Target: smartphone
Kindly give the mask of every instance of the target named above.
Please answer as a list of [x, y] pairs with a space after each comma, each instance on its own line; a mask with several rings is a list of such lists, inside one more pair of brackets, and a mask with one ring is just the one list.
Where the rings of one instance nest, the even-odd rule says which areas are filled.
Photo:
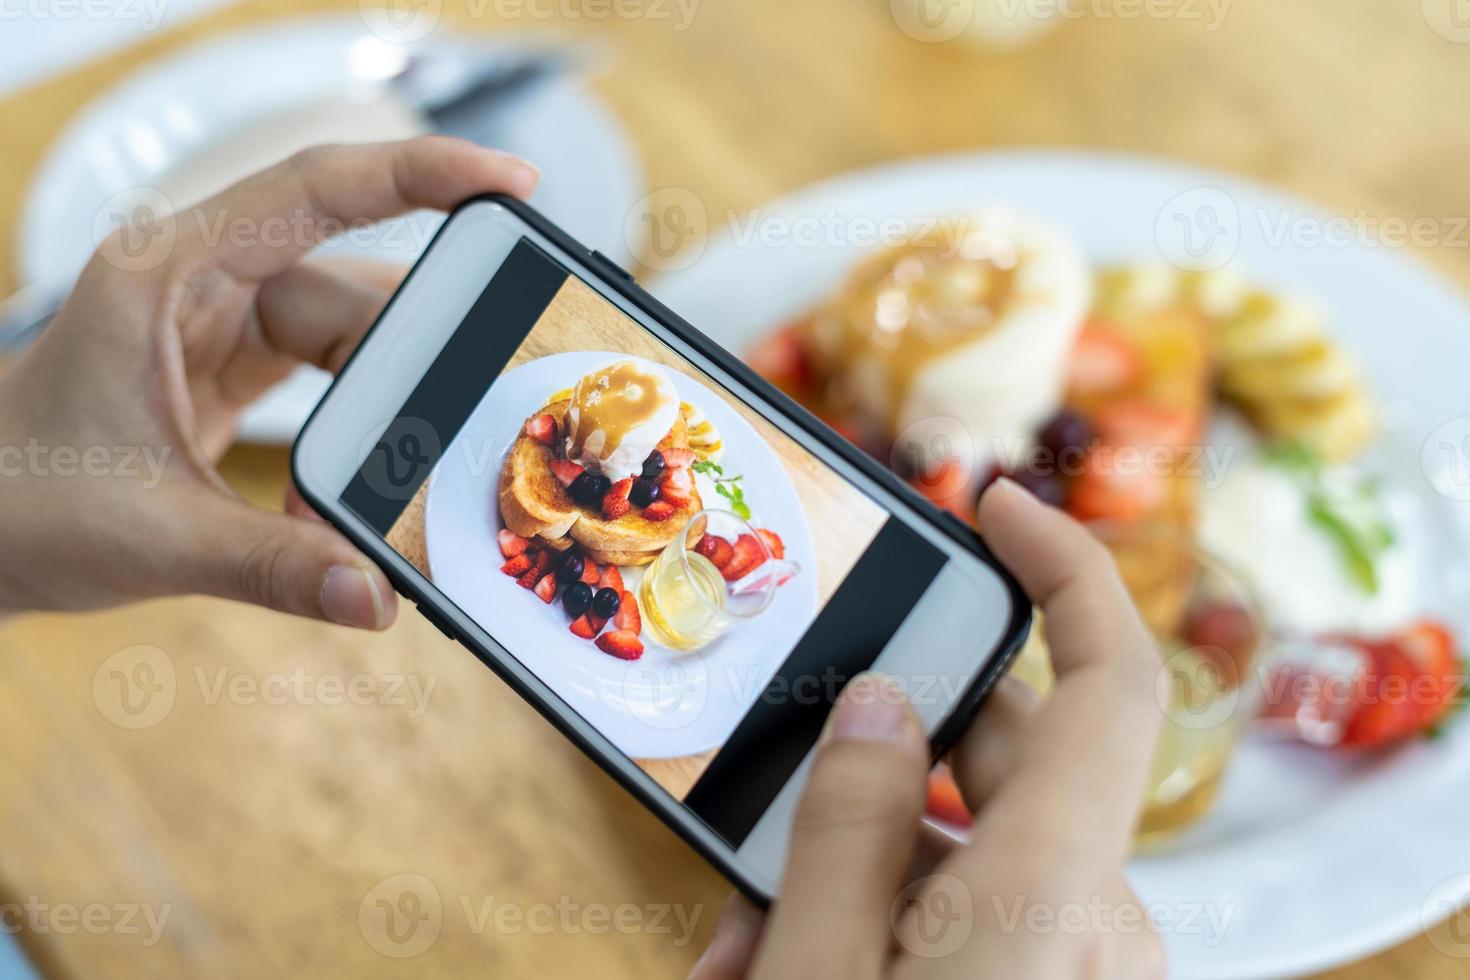
[[[774, 898], [786, 856], [792, 814], [827, 713], [846, 680], [871, 668], [903, 681], [938, 754], [963, 730], [1030, 630], [1030, 604], [968, 526], [937, 509], [655, 300], [610, 260], [581, 246], [521, 201], [491, 195], [467, 202], [450, 215], [312, 414], [292, 450], [293, 479], [307, 501], [377, 563], [425, 617], [470, 651], [757, 902]], [[732, 302], [755, 283], [729, 283]]]

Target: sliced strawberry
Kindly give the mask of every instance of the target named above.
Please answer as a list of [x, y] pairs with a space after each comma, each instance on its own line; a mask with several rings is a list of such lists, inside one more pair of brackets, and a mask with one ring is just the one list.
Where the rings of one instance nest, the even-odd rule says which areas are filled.
[[636, 635], [641, 632], [641, 617], [635, 596], [631, 592], [623, 591], [618, 611], [613, 620], [614, 628], [629, 631]]
[[1081, 521], [1108, 520], [1123, 523], [1133, 523], [1148, 515], [1164, 502], [1167, 490], [1162, 478], [1152, 467], [1148, 460], [1135, 454], [1129, 455], [1118, 454], [1105, 447], [1098, 447], [1089, 452], [1083, 461], [1081, 471], [1072, 483], [1067, 504], [1068, 511]]
[[[550, 549], [543, 548], [535, 551], [531, 566], [517, 579], [517, 584], [526, 589], [533, 589], [543, 576], [546, 576], [549, 572], [552, 561], [552, 553]], [[533, 553], [528, 551], [528, 555]]]
[[584, 556], [584, 569], [580, 580], [589, 585], [596, 586], [600, 579], [601, 573], [601, 569], [599, 565], [591, 559]]
[[599, 649], [606, 653], [623, 660], [638, 660], [645, 649], [637, 634], [631, 631], [618, 629], [597, 638], [596, 643]]
[[658, 522], [669, 519], [679, 508], [663, 499], [655, 501], [643, 510], [643, 516], [649, 520]]
[[947, 825], [960, 828], [968, 828], [973, 824], [973, 818], [949, 767], [942, 762], [929, 773], [925, 811], [928, 816]]
[[712, 534], [706, 534], [697, 545], [695, 550], [710, 560], [717, 568], [722, 570], [730, 561], [734, 553], [733, 543], [722, 537]]
[[696, 454], [692, 448], [668, 448], [659, 450], [664, 459], [665, 465], [668, 470], [680, 469], [689, 467], [696, 460]]
[[705, 533], [696, 544], [693, 550], [698, 553], [706, 557], [711, 557], [718, 547], [718, 542], [724, 540], [719, 536], [712, 533]]
[[661, 500], [676, 508], [686, 508], [692, 506], [693, 499], [688, 491], [667, 488], [662, 491], [660, 496]]
[[626, 591], [619, 567], [609, 564], [602, 573], [596, 584], [597, 589], [609, 588], [620, 593]]
[[734, 543], [732, 559], [720, 570], [726, 581], [737, 581], [755, 569], [766, 560], [767, 555], [758, 539], [751, 534], [741, 534]]
[[557, 428], [555, 420], [550, 413], [541, 413], [528, 420], [525, 426], [526, 434], [543, 445], [551, 446], [555, 441]]
[[1176, 451], [1199, 441], [1201, 420], [1192, 414], [1158, 405], [1142, 399], [1124, 399], [1110, 404], [1099, 411], [1093, 421], [1097, 437], [1112, 447], [1133, 447], [1144, 451], [1159, 447], [1165, 447]]
[[547, 604], [554, 603], [557, 591], [556, 576], [548, 574], [544, 576], [535, 584], [533, 592]]
[[532, 558], [523, 553], [515, 556], [501, 566], [501, 571], [507, 575], [514, 577], [519, 577], [532, 567]]
[[1112, 329], [1094, 324], [1087, 324], [1078, 334], [1069, 364], [1068, 387], [1073, 395], [1096, 395], [1121, 390], [1135, 381], [1143, 369], [1141, 357], [1135, 347]]
[[784, 558], [784, 544], [779, 536], [774, 532], [764, 528], [757, 528], [756, 533], [766, 545], [772, 556], [778, 559]]
[[1435, 622], [1421, 621], [1394, 635], [1393, 640], [1397, 646], [1413, 663], [1417, 673], [1416, 687], [1422, 724], [1430, 727], [1453, 707], [1464, 684], [1464, 667], [1456, 653], [1454, 637], [1446, 628]]
[[583, 614], [573, 621], [569, 628], [572, 633], [583, 639], [595, 639], [601, 627], [594, 627], [594, 618], [587, 614]]
[[1414, 697], [1416, 668], [1412, 660], [1394, 645], [1385, 643], [1366, 643], [1359, 646], [1368, 656], [1367, 666], [1358, 677], [1353, 692], [1357, 705], [1340, 744], [1364, 748], [1378, 748], [1401, 740], [1424, 730], [1422, 712]]
[[573, 482], [586, 471], [584, 467], [567, 460], [553, 459], [549, 465], [558, 482], [564, 487], [570, 487]]
[[660, 489], [665, 492], [674, 490], [687, 492], [693, 487], [693, 480], [689, 468], [667, 468], [660, 480]]
[[632, 506], [629, 500], [629, 495], [634, 482], [632, 476], [615, 482], [604, 496], [602, 503], [602, 513], [609, 520], [616, 520], [630, 511]]
[[497, 541], [504, 557], [510, 559], [522, 554], [526, 551], [529, 546], [528, 540], [512, 532], [508, 529], [502, 528], [497, 532]]

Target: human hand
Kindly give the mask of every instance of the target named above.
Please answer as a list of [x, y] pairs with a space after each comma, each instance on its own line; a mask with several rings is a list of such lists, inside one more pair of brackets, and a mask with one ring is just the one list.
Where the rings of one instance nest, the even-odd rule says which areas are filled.
[[51, 326], [0, 378], [0, 532], [7, 558], [0, 566], [0, 611], [95, 608], [153, 596], [200, 592], [363, 628], [385, 628], [396, 616], [396, 594], [383, 574], [336, 531], [312, 517], [293, 491], [283, 514], [252, 507], [231, 491], [215, 469], [246, 406], [302, 362], [339, 370], [402, 277], [402, 270], [370, 263], [306, 258], [308, 251], [335, 232], [421, 208], [448, 210], [470, 196], [497, 191], [528, 197], [539, 178], [534, 168], [516, 158], [445, 137], [428, 137], [398, 143], [311, 148], [145, 231], [168, 247], [139, 259], [121, 230], [101, 245]]
[[894, 681], [865, 674], [844, 688], [824, 733], [794, 823], [791, 849], [779, 898], [765, 917], [739, 895], [732, 897], [693, 976], [699, 980], [780, 977], [822, 978], [939, 977], [1155, 978], [1164, 976], [1163, 947], [1122, 873], [1162, 715], [1154, 695], [1160, 660], [1104, 548], [1081, 526], [1004, 479], [987, 491], [980, 508], [988, 544], [1044, 611], [1046, 632], [1057, 676], [1054, 691], [1042, 705], [1020, 681], [1003, 680], [952, 756], [953, 771], [976, 818], [970, 843], [959, 845], [921, 824], [929, 759], [923, 728]]

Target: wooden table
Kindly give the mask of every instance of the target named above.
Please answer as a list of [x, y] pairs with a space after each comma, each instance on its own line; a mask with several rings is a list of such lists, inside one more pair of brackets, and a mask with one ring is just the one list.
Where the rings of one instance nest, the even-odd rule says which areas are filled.
[[[49, 976], [547, 974], [656, 977], [683, 972], [700, 949], [726, 889], [718, 877], [473, 661], [410, 611], [390, 634], [370, 638], [211, 600], [179, 599], [86, 616], [30, 616], [0, 630], [0, 900], [97, 907], [101, 931], [63, 922], [22, 938]], [[1238, 0], [1214, 32], [1198, 20], [1098, 18], [1069, 22], [1022, 52], [987, 55], [961, 43], [923, 44], [897, 29], [884, 0], [746, 0], [701, 3], [687, 32], [662, 19], [576, 19], [565, 26], [604, 37], [618, 61], [598, 86], [641, 143], [650, 185], [689, 188], [713, 214], [748, 207], [819, 177], [904, 156], [986, 146], [1076, 145], [1152, 152], [1246, 173], [1353, 215], [1450, 218], [1470, 214], [1464, 93], [1470, 90], [1470, 49], [1430, 31], [1418, 4], [1397, 0]], [[92, 96], [136, 66], [191, 39], [309, 8], [357, 10], [357, 3], [253, 0], [0, 102], [0, 289], [14, 261], [12, 233], [28, 178], [58, 128]], [[149, 727], [127, 729], [112, 684], [151, 657], [176, 680], [172, 710]], [[1421, 937], [1332, 978], [1460, 977], [1464, 968]], [[283, 450], [237, 449], [225, 462], [227, 476], [248, 498], [274, 506], [288, 478]], [[443, 923], [431, 948], [415, 959], [385, 957], [381, 900], [431, 921]], [[1470, 285], [1470, 251], [1441, 247], [1423, 257]], [[170, 912], [161, 940], [150, 946], [141, 914], [122, 927], [127, 904]], [[474, 3], [486, 18], [447, 8], [446, 18], [493, 30], [495, 4]], [[332, 705], [332, 681], [356, 679], [359, 703]], [[555, 9], [545, 2], [498, 9]]]

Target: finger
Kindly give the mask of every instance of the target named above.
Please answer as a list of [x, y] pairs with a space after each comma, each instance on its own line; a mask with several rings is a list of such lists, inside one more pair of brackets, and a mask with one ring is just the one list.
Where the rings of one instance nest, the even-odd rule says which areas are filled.
[[981, 501], [981, 518], [990, 547], [1044, 611], [1047, 638], [1057, 676], [1054, 689], [1020, 739], [1014, 771], [998, 789], [976, 827], [975, 848], [956, 858], [980, 863], [985, 848], [1037, 847], [1048, 853], [1050, 866], [1066, 869], [1069, 883], [1096, 883], [1105, 870], [1121, 864], [1128, 850], [1161, 718], [1155, 691], [1160, 659], [1133, 606], [1106, 550], [1085, 528], [1005, 479], [994, 484]]
[[398, 265], [368, 261], [336, 259], [304, 261], [260, 285], [255, 306], [263, 334], [270, 346], [297, 361], [309, 363], [336, 374], [402, 281], [406, 269]]
[[690, 980], [740, 980], [747, 975], [760, 939], [765, 915], [737, 891], [731, 895], [720, 915], [709, 945], [690, 972]]
[[283, 509], [286, 514], [293, 517], [324, 522], [323, 518], [307, 503], [294, 483], [289, 483], [284, 493]]
[[282, 273], [323, 240], [355, 224], [374, 222], [420, 208], [447, 210], [476, 195], [498, 191], [526, 198], [534, 189], [540, 175], [527, 161], [451, 137], [429, 136], [399, 142], [314, 147], [241, 182], [181, 214], [174, 259], [192, 262], [204, 259], [240, 281], [262, 281]]
[[[817, 748], [802, 798], [797, 807], [785, 873], [777, 903], [768, 918], [758, 964], [768, 964], [774, 974], [813, 978], [875, 975], [891, 940], [889, 911], [913, 855], [924, 804], [929, 751], [921, 724], [895, 681], [866, 673], [853, 679], [841, 693]], [[839, 937], [841, 942], [813, 942], [814, 937]]]
[[324, 523], [268, 512], [231, 497], [199, 494], [187, 519], [199, 531], [186, 537], [176, 563], [180, 591], [201, 592], [260, 605], [275, 610], [364, 629], [384, 629], [396, 619], [396, 595], [383, 573], [336, 531]]
[[1014, 769], [1022, 737], [1039, 708], [1040, 698], [1031, 686], [1012, 676], [1006, 676], [993, 688], [975, 722], [962, 738], [951, 754], [951, 768], [966, 803], [972, 814], [980, 811]]

